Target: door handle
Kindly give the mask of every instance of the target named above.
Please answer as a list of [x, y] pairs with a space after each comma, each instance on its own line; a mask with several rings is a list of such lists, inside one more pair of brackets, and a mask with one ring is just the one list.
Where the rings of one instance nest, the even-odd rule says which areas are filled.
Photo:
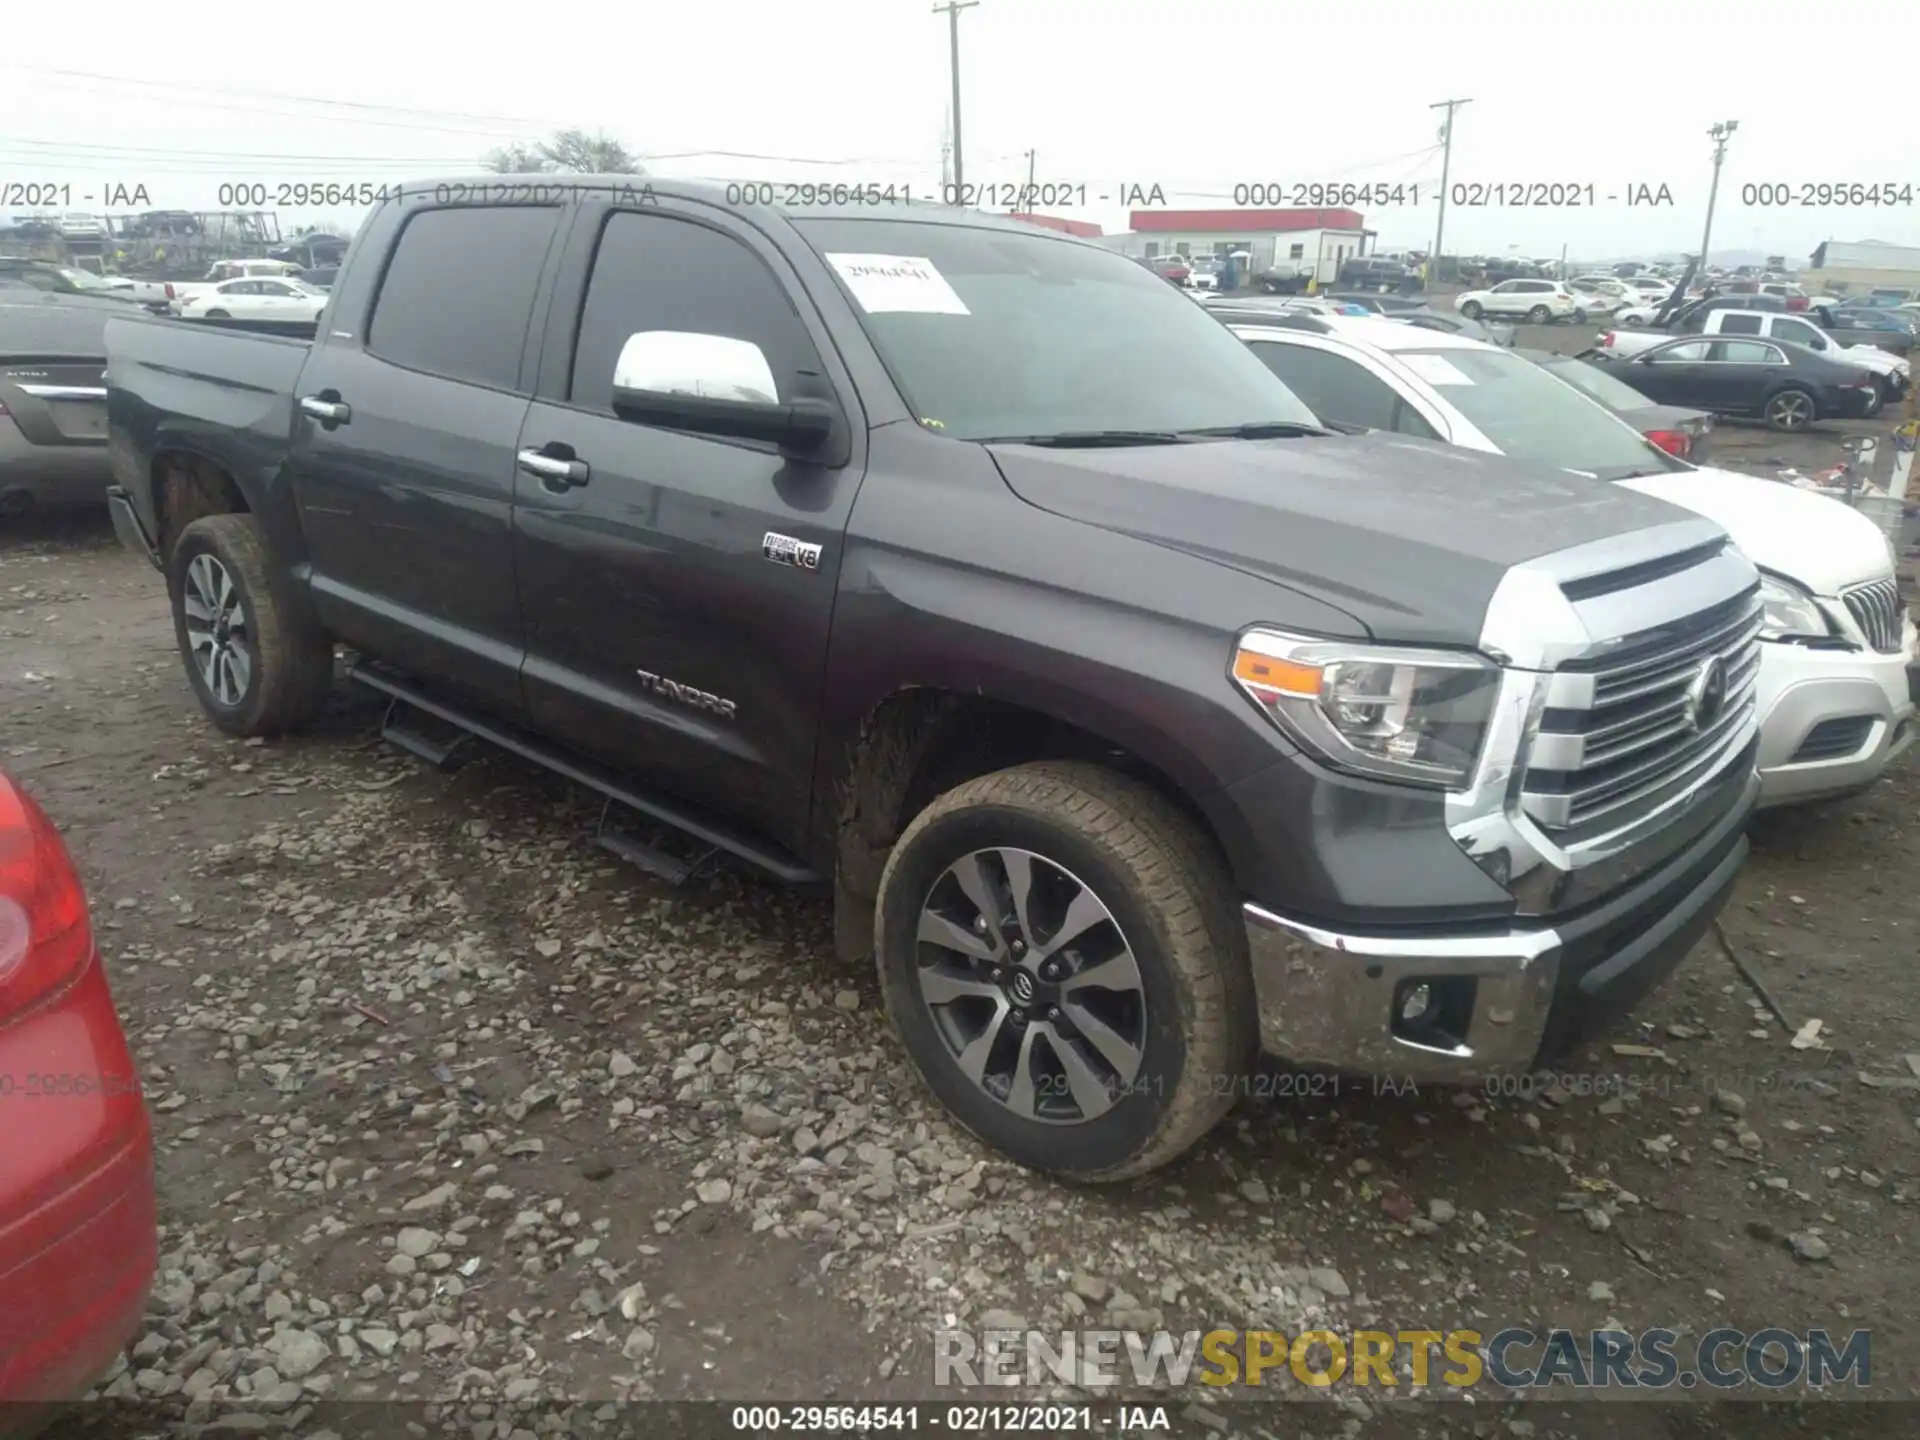
[[306, 396], [299, 399], [300, 409], [309, 416], [326, 423], [343, 424], [350, 420], [351, 410], [347, 404], [314, 396]]
[[546, 454], [539, 450], [527, 449], [517, 452], [517, 462], [520, 468], [539, 477], [547, 489], [558, 492], [588, 484], [591, 473], [590, 467], [585, 461], [562, 459]]

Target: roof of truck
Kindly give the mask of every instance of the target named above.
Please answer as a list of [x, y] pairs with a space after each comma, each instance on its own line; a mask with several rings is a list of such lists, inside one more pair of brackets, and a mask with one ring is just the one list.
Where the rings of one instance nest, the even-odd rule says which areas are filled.
[[[697, 200], [730, 209], [776, 213], [788, 219], [896, 220], [974, 228], [988, 228], [1075, 244], [1092, 242], [1009, 216], [936, 203], [933, 197], [861, 203], [798, 205], [729, 203], [728, 185], [641, 174], [532, 173], [460, 175], [409, 181], [398, 187], [403, 194], [418, 199], [429, 198], [442, 187], [463, 187], [481, 202], [490, 191], [507, 200], [517, 189], [558, 188], [580, 191], [602, 190], [616, 200], [643, 201], [651, 195]], [[774, 182], [776, 197], [789, 188], [831, 191], [841, 187], [832, 182], [795, 182]], [[925, 187], [902, 186], [894, 188], [908, 192]], [[865, 190], [871, 187], [848, 185], [847, 190]], [[873, 187], [884, 193], [888, 186]]]

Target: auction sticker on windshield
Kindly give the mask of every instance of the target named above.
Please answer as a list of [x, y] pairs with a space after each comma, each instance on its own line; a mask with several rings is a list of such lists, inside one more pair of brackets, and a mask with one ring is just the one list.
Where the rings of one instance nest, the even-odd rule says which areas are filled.
[[828, 253], [825, 257], [840, 275], [857, 301], [867, 313], [896, 312], [967, 315], [971, 314], [959, 295], [928, 258], [879, 254]]
[[1398, 357], [1417, 375], [1428, 383], [1434, 385], [1473, 386], [1475, 382], [1445, 358], [1437, 355], [1416, 353], [1404, 353]]

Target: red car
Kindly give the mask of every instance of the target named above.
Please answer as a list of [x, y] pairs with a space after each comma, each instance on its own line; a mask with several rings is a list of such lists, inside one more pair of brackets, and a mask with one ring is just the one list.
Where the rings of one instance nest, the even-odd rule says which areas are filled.
[[92, 936], [85, 893], [65, 845], [41, 808], [16, 784], [0, 774], [0, 1432], [38, 1413], [36, 1403], [79, 1398], [113, 1363], [140, 1323], [156, 1263], [156, 1221], [151, 1134], [131, 1055]]

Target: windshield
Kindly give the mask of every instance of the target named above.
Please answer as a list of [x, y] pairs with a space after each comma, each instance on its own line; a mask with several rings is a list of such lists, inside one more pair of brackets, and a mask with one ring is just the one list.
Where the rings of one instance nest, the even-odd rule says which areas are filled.
[[[1105, 431], [1181, 432], [1280, 421], [1314, 425], [1315, 417], [1232, 332], [1183, 293], [1120, 255], [1075, 242], [981, 227], [879, 220], [801, 218], [795, 226], [840, 276], [877, 351], [922, 422], [949, 436], [968, 440]], [[920, 274], [905, 279], [860, 270], [889, 261], [912, 260]]]
[[1426, 351], [1397, 351], [1395, 357], [1420, 376], [1506, 455], [1612, 480], [1685, 469], [1608, 409], [1536, 363], [1502, 350], [1449, 348]]
[[90, 272], [72, 268], [61, 268], [58, 273], [77, 290], [106, 291], [115, 288]]

